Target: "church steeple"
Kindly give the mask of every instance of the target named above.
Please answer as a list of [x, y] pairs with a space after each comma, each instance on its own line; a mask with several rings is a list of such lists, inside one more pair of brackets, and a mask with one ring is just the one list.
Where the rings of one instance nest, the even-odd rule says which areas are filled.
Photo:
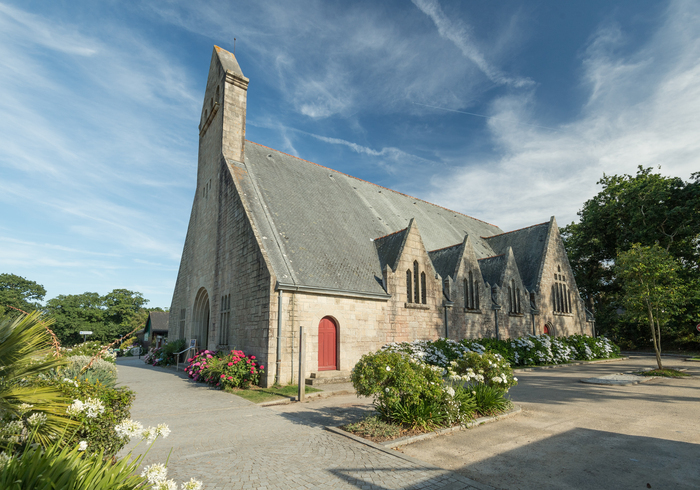
[[233, 54], [217, 46], [214, 46], [200, 122], [200, 158], [204, 146], [211, 150], [219, 145], [221, 154], [229, 160], [244, 162], [245, 129], [248, 79], [244, 76], [236, 59]]

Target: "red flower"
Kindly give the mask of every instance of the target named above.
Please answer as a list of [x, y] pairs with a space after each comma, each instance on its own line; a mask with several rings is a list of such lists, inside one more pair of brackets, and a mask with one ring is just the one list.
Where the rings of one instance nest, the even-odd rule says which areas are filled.
[[254, 356], [250, 356], [250, 359], [254, 359], [253, 360], [257, 358]]
[[229, 362], [228, 365], [229, 366], [233, 366], [233, 362]]
[[225, 378], [225, 374], [223, 374], [219, 377], [224, 378]]
[[262, 364], [260, 367], [261, 370], [265, 368], [264, 367]]

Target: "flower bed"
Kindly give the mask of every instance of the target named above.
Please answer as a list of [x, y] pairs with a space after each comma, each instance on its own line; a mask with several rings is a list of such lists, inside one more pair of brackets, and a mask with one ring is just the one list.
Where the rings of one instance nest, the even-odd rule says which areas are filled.
[[148, 352], [144, 357], [144, 361], [146, 364], [150, 364], [154, 366], [166, 366], [176, 364], [177, 360], [177, 353], [183, 351], [186, 345], [186, 341], [183, 339], [179, 339], [172, 342], [167, 343], [160, 347], [151, 347]]
[[621, 349], [604, 337], [594, 338], [584, 335], [555, 338], [543, 334], [503, 340], [491, 339], [465, 339], [459, 342], [447, 339], [440, 339], [433, 341], [418, 341], [387, 344], [381, 349], [392, 352], [401, 352], [428, 364], [447, 368], [450, 362], [459, 360], [473, 352], [480, 354], [488, 352], [500, 355], [513, 366], [532, 366], [550, 364], [560, 364], [580, 360], [604, 359], [618, 357]]
[[220, 388], [246, 388], [253, 384], [259, 384], [261, 375], [264, 371], [264, 366], [259, 364], [254, 355], [246, 356], [242, 350], [232, 350], [228, 352], [220, 352], [205, 350], [187, 360], [188, 364], [185, 370], [189, 377], [197, 381], [204, 382]]

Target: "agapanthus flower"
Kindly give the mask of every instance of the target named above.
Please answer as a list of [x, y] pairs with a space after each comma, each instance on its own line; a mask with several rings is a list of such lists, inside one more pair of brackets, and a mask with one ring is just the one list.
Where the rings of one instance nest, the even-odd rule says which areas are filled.
[[147, 466], [142, 470], [141, 476], [146, 478], [150, 484], [155, 485], [160, 483], [166, 480], [167, 476], [167, 468], [163, 464], [159, 463], [155, 463]]
[[87, 449], [88, 445], [87, 441], [83, 440], [78, 444], [78, 450], [80, 451], [84, 451]]

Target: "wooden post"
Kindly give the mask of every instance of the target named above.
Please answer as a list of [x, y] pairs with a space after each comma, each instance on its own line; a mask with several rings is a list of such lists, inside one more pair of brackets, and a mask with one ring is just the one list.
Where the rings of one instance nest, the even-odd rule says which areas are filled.
[[303, 325], [300, 328], [299, 343], [299, 364], [298, 387], [298, 401], [303, 401], [305, 393], [305, 356], [306, 348], [305, 350], [306, 337]]

